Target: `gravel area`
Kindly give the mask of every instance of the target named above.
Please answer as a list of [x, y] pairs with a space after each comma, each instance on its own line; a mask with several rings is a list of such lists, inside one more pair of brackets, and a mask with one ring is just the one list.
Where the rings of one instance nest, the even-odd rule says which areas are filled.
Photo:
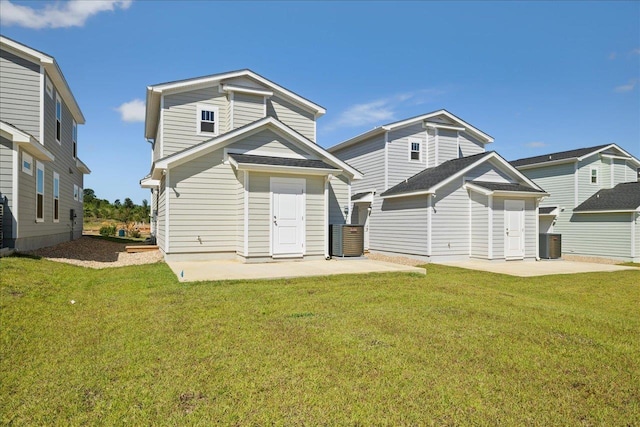
[[596, 257], [573, 255], [562, 254], [562, 259], [567, 261], [584, 262], [604, 264], [609, 264], [613, 265], [622, 263], [622, 261], [612, 259]]
[[391, 256], [378, 253], [369, 253], [364, 256], [370, 260], [388, 262], [404, 265], [413, 266], [418, 266], [428, 264], [428, 261], [421, 260], [413, 258], [401, 256]]
[[60, 262], [97, 269], [154, 263], [164, 260], [159, 250], [136, 253], [127, 253], [125, 247], [130, 243], [121, 243], [83, 236], [79, 239], [40, 249], [28, 252], [28, 254], [39, 256], [53, 261]]

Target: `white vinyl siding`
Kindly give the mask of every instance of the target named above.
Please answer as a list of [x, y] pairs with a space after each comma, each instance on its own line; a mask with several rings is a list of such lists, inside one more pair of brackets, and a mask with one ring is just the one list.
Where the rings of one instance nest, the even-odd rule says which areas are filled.
[[465, 179], [468, 180], [502, 183], [513, 183], [513, 179], [508, 175], [497, 167], [489, 162], [485, 162], [474, 169], [465, 175]]
[[233, 114], [233, 127], [236, 128], [240, 127], [265, 117], [265, 104], [263, 96], [251, 95], [239, 93], [234, 93]]
[[627, 179], [627, 168], [625, 160], [617, 159], [613, 159], [613, 186], [614, 186], [620, 183], [632, 181], [632, 179]]
[[459, 158], [458, 144], [457, 139], [457, 131], [453, 131], [444, 129], [438, 129], [438, 148], [437, 163], [438, 165], [450, 160]]
[[165, 209], [166, 203], [166, 180], [163, 175], [161, 181], [157, 195], [157, 221], [156, 240], [159, 247], [162, 251], [166, 252], [165, 240], [166, 224], [166, 213]]
[[284, 139], [271, 130], [263, 130], [228, 146], [226, 151], [254, 155], [265, 155], [279, 157], [306, 159], [318, 159], [309, 155], [295, 144]]
[[40, 100], [43, 89], [40, 85], [40, 66], [6, 51], [0, 50], [0, 119], [32, 135], [41, 142], [40, 127]]
[[[388, 186], [390, 188], [402, 181], [420, 172], [426, 168], [426, 131], [420, 122], [419, 123], [409, 126], [389, 132], [388, 137]], [[419, 161], [409, 161], [408, 156], [411, 142], [415, 142], [420, 143], [421, 156]], [[380, 164], [379, 167], [384, 169], [384, 164]]]
[[164, 95], [164, 101], [162, 138], [163, 144], [162, 158], [211, 138], [211, 135], [198, 135], [196, 131], [198, 123], [198, 104], [218, 108], [219, 135], [228, 131], [219, 126], [227, 122], [226, 114], [228, 110], [226, 106], [228, 101], [226, 95], [218, 92], [218, 86], [174, 94]]
[[465, 157], [485, 152], [485, 145], [478, 140], [464, 132], [459, 132], [459, 146], [461, 154], [461, 157]]
[[462, 188], [462, 180], [456, 180], [437, 190], [432, 217], [432, 254], [435, 256], [460, 256], [469, 254], [470, 241], [469, 240], [469, 217], [470, 213], [469, 208], [468, 194], [466, 190]]
[[267, 100], [267, 115], [277, 119], [312, 141], [316, 143], [315, 128], [315, 119], [314, 114], [294, 104], [283, 99], [276, 95], [274, 95]]
[[236, 239], [236, 252], [245, 256], [245, 244], [244, 246], [245, 237], [245, 187], [249, 180], [245, 181], [245, 174], [248, 172], [240, 171], [235, 173], [239, 183], [237, 188], [236, 197], [237, 208], [236, 213], [237, 228]]
[[[600, 256], [613, 257], [625, 259], [631, 257], [631, 213], [587, 214], [574, 213], [569, 219], [569, 224], [562, 224], [560, 230], [556, 226], [556, 232], [562, 232], [562, 239], [563, 253], [590, 256]], [[568, 225], [571, 232], [565, 231]]]
[[335, 156], [344, 161], [359, 171], [365, 176], [360, 180], [353, 181], [352, 186], [352, 194], [365, 191], [371, 191], [374, 189], [379, 193], [384, 192], [384, 147], [385, 149], [384, 134], [345, 148], [338, 151], [332, 152]]
[[565, 163], [561, 164], [531, 169], [525, 169], [521, 171], [525, 176], [532, 180], [546, 192], [551, 196], [542, 200], [541, 206], [557, 206], [563, 209], [574, 209], [574, 163]]
[[374, 250], [426, 256], [428, 255], [427, 196], [408, 197], [387, 199], [375, 198], [372, 214], [369, 219], [370, 225], [370, 249]]
[[[601, 161], [599, 156], [593, 156], [578, 163], [578, 199], [577, 203], [580, 204], [590, 197], [602, 188], [608, 188], [611, 183], [603, 183], [600, 175]], [[592, 170], [597, 170], [597, 183], [592, 183]]]
[[489, 228], [488, 203], [488, 197], [473, 191], [469, 193], [471, 200], [471, 249], [470, 253], [472, 257], [484, 259], [488, 258], [488, 232]]
[[350, 201], [348, 191], [348, 179], [341, 175], [333, 178], [329, 183], [329, 224], [344, 224], [348, 221], [346, 219], [348, 213], [345, 213], [345, 208], [348, 208]]

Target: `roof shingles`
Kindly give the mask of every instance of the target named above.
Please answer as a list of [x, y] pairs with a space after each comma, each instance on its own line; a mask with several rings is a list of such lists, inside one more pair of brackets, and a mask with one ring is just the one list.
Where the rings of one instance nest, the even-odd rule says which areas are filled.
[[612, 144], [603, 145], [591, 147], [546, 154], [527, 158], [523, 158], [510, 162], [513, 166], [518, 167], [527, 165], [543, 163], [574, 158], [581, 157], [590, 153], [601, 149], [607, 147]]
[[574, 212], [603, 211], [633, 211], [640, 208], [640, 182], [633, 182], [621, 183], [610, 189], [602, 189], [586, 200], [574, 209]]

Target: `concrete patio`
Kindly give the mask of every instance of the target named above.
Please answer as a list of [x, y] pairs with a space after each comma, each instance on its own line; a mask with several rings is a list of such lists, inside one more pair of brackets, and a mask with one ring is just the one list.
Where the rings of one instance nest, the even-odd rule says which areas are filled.
[[356, 259], [352, 260], [327, 260], [295, 262], [280, 262], [247, 264], [236, 261], [217, 260], [205, 261], [168, 261], [167, 263], [181, 282], [202, 281], [272, 279], [345, 274], [380, 273], [389, 272], [401, 272], [426, 274], [426, 270], [422, 268], [365, 259]]
[[582, 262], [568, 261], [558, 260], [522, 261], [502, 261], [470, 260], [445, 262], [439, 263], [443, 265], [510, 275], [522, 277], [528, 277], [549, 275], [597, 272], [612, 272], [628, 270], [635, 270], [640, 272], [640, 269], [633, 267], [616, 265]]

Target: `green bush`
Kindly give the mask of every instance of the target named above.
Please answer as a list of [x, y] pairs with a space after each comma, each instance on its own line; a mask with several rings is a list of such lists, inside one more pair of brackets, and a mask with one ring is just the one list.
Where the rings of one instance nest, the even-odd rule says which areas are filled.
[[109, 226], [102, 226], [99, 231], [99, 234], [106, 237], [111, 236], [115, 236], [116, 232], [116, 228], [114, 224]]

